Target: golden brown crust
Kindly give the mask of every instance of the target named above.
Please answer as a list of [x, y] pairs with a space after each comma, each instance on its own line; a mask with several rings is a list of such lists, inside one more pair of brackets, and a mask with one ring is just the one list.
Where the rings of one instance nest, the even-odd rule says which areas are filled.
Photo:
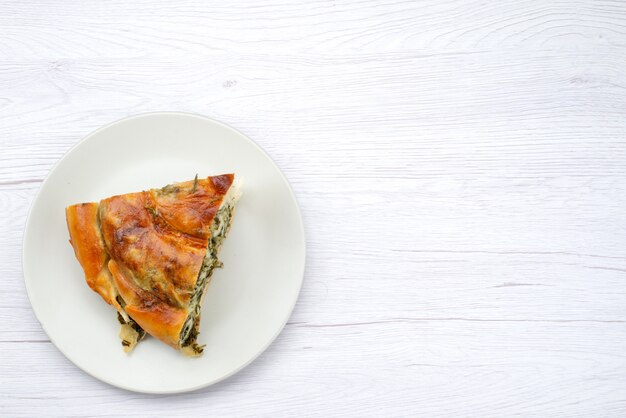
[[66, 219], [70, 235], [70, 242], [74, 249], [75, 254], [89, 280], [97, 275], [105, 263], [107, 256], [105, 251], [102, 245], [102, 241], [97, 223], [98, 203], [84, 203], [66, 207]]
[[84, 203], [70, 206], [66, 208], [66, 219], [70, 236], [70, 242], [74, 250], [76, 257], [83, 268], [88, 285], [96, 292], [109, 304], [119, 310], [121, 309], [116, 299], [117, 292], [113, 284], [111, 275], [106, 265], [108, 257], [98, 224], [98, 203]]
[[202, 240], [206, 241], [210, 235], [211, 224], [214, 217], [221, 204], [223, 198], [234, 181], [234, 174], [229, 174], [170, 185], [160, 189], [154, 189], [150, 191], [150, 196], [163, 220], [175, 230]]
[[206, 250], [207, 240], [183, 234], [169, 226], [164, 220], [165, 212], [151, 200], [149, 191], [112, 197], [102, 201], [100, 210], [102, 234], [107, 248], [111, 257], [131, 271], [135, 283], [143, 289], [150, 292], [171, 305], [180, 307], [188, 304]]
[[[118, 303], [104, 290], [103, 283], [108, 282], [111, 289], [122, 297], [125, 303], [124, 311], [148, 333], [173, 347], [178, 349], [180, 331], [189, 313], [189, 304], [210, 238], [212, 221], [234, 179], [234, 175], [229, 174], [169, 185], [164, 188], [110, 197], [101, 201], [99, 206], [94, 203], [71, 206], [66, 213], [73, 247], [86, 275], [90, 287], [102, 295], [108, 303]], [[100, 286], [98, 276], [103, 279]]]
[[177, 309], [164, 302], [150, 293], [137, 286], [130, 277], [130, 273], [122, 268], [113, 260], [109, 260], [108, 266], [113, 275], [115, 283], [120, 294], [126, 303], [125, 310], [128, 315], [132, 318], [148, 333], [175, 348], [178, 348], [178, 342], [180, 331], [187, 315], [186, 310], [181, 308]]

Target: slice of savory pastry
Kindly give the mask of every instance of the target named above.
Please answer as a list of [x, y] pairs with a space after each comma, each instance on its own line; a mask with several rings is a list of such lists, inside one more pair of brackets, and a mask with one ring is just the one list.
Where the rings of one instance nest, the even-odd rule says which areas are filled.
[[120, 335], [125, 351], [131, 351], [146, 332], [187, 355], [195, 356], [201, 354], [203, 349], [197, 342], [201, 300], [215, 268], [223, 266], [217, 256], [230, 227], [236, 203], [240, 194], [232, 173], [168, 185], [162, 188], [110, 197], [98, 203], [86, 203], [69, 206], [65, 212], [72, 245], [77, 258], [83, 268], [88, 285], [118, 311], [118, 319], [122, 325]]

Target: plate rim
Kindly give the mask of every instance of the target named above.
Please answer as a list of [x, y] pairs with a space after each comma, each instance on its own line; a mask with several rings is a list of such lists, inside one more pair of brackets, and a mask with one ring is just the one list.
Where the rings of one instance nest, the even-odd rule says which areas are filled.
[[[242, 132], [223, 122], [194, 112], [178, 111], [150, 111], [123, 117], [100, 127], [84, 136], [67, 150], [51, 167], [43, 180], [30, 204], [27, 214], [22, 239], [22, 274], [27, 296], [31, 309], [40, 325], [54, 347], [68, 360], [81, 371], [94, 378], [114, 387], [137, 393], [156, 394], [179, 394], [193, 392], [214, 385], [227, 379], [241, 371], [263, 354], [282, 332], [291, 316], [300, 297], [306, 269], [306, 233], [303, 219], [299, 204], [290, 182], [278, 165], [264, 149], [253, 140]], [[239, 135], [259, 151], [275, 168], [289, 191], [289, 195], [295, 207], [298, 217], [298, 222], [302, 248], [301, 270], [298, 274], [299, 282], [297, 291], [286, 316], [281, 325], [274, 334], [259, 351], [240, 366], [221, 376], [201, 384], [179, 389], [161, 390], [149, 390], [137, 388], [114, 382], [107, 378], [93, 374], [78, 364], [59, 347], [44, 325], [32, 301], [31, 295], [33, 291], [27, 277], [27, 254], [26, 249], [33, 210], [40, 198], [41, 192], [47, 184], [51, 176], [69, 155], [100, 132], [123, 122], [148, 116], [180, 116], [196, 118], [218, 125]]]

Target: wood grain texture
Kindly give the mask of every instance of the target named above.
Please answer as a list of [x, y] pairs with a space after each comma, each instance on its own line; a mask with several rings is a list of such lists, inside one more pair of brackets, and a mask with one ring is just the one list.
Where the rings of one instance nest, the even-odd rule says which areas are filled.
[[[626, 412], [626, 147], [626, 6], [622, 1], [393, 1], [231, 2], [219, 5], [201, 1], [15, 2], [0, 0], [0, 278], [0, 416], [295, 416], [624, 416]], [[173, 397], [132, 394], [106, 385], [79, 371], [54, 348], [34, 317], [24, 289], [21, 266], [21, 238], [29, 205], [50, 168], [70, 147], [94, 129], [127, 115], [156, 110], [186, 110], [219, 119], [246, 133], [268, 151], [291, 181], [305, 217], [308, 252], [304, 288], [291, 320], [277, 341], [253, 364], [227, 381], [198, 392]]]

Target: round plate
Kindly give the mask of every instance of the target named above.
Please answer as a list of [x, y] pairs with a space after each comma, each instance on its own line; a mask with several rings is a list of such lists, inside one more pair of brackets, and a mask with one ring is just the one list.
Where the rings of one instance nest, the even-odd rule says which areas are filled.
[[[305, 257], [305, 241], [302, 220], [295, 198], [287, 181], [275, 164], [262, 149], [242, 134], [224, 124], [192, 114], [161, 112], [130, 117], [97, 130], [71, 149], [49, 173], [32, 205], [26, 225], [23, 246], [23, 268], [27, 291], [35, 314], [51, 340], [65, 356], [84, 371], [105, 382], [128, 390], [150, 393], [174, 393], [198, 389], [217, 382], [239, 371], [263, 352], [282, 330], [296, 302], [303, 277]], [[99, 200], [109, 196], [160, 187], [173, 182], [193, 179], [196, 173], [201, 177], [233, 172], [243, 180], [243, 192], [231, 230], [220, 254], [225, 267], [216, 271], [203, 302], [199, 342], [206, 345], [203, 356], [191, 359], [148, 335], [130, 355], [123, 352], [118, 335], [119, 329], [115, 311], [87, 286], [82, 270], [69, 243], [64, 208], [72, 204]]]

